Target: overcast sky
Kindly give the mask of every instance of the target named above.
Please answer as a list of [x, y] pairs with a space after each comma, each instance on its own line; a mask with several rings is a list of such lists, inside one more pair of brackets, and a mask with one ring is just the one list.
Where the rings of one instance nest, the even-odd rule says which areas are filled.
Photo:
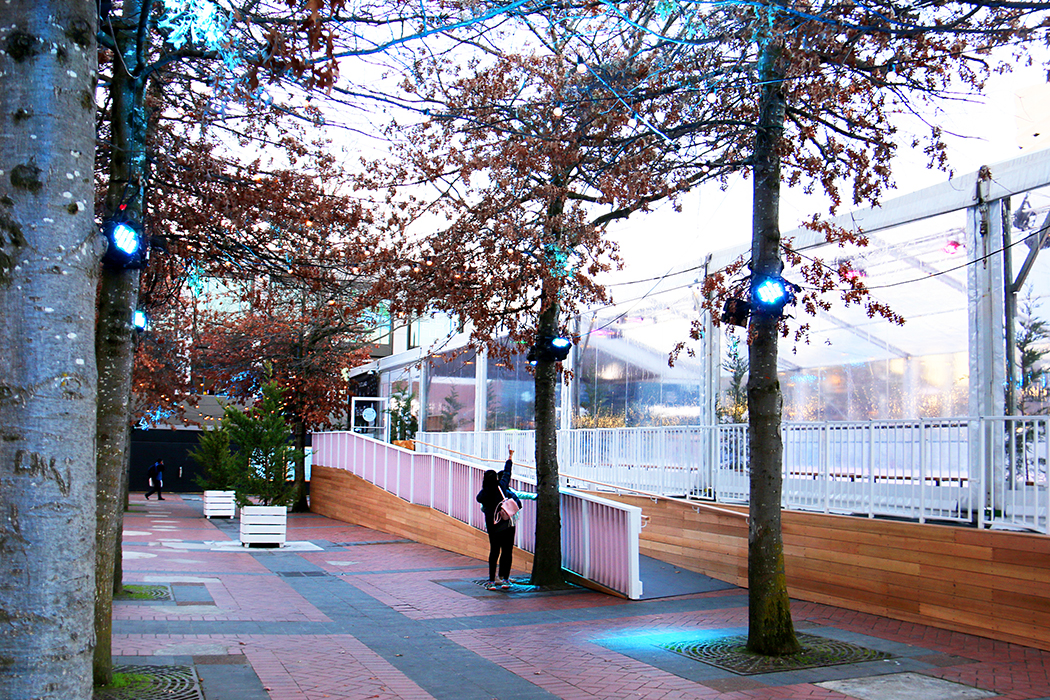
[[[610, 276], [609, 280], [619, 282], [650, 277], [696, 265], [705, 255], [735, 245], [745, 245], [750, 241], [751, 180], [740, 174], [731, 178], [726, 192], [713, 184], [705, 186], [684, 200], [682, 213], [676, 213], [668, 205], [646, 216], [620, 223], [613, 231], [620, 243], [626, 269]], [[1050, 138], [1021, 151], [1018, 144], [1030, 141], [1027, 127], [1018, 139], [1015, 92], [1040, 88], [1046, 93], [1046, 71], [1040, 68], [1019, 68], [1009, 75], [994, 77], [985, 97], [965, 102], [946, 102], [940, 112], [929, 117], [931, 121], [958, 135], [948, 137], [950, 163], [956, 175], [974, 172], [981, 166], [1002, 162], [1039, 148], [1050, 147]], [[898, 188], [886, 194], [888, 199], [946, 181], [947, 173], [927, 168], [922, 152], [901, 147], [894, 162], [894, 175]], [[781, 227], [784, 232], [793, 229], [816, 212], [826, 213], [826, 204], [821, 198], [785, 191], [781, 207]], [[922, 128], [917, 119], [902, 124], [901, 142], [907, 141], [907, 132]], [[1046, 118], [1037, 114], [1034, 119]]]

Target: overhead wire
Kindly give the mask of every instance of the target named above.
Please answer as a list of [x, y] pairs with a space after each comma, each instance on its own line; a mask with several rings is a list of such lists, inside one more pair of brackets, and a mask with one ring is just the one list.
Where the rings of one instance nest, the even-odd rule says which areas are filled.
[[[974, 264], [982, 262], [1029, 240], [1042, 232], [1042, 227], [1033, 231], [1024, 237], [1010, 243], [1011, 244], [989, 252], [981, 256], [944, 270], [905, 280], [878, 285], [865, 285], [865, 289], [870, 290], [891, 288], [924, 281], [954, 272]], [[829, 270], [835, 271], [832, 267], [820, 260], [797, 251], [792, 251], [792, 253], [816, 263]], [[851, 291], [853, 290], [837, 288], [829, 291]], [[799, 285], [806, 289], [815, 290], [818, 288]]]
[[[891, 288], [924, 281], [938, 277], [986, 260], [1025, 242], [1041, 233], [1043, 229], [1039, 228], [1012, 243], [974, 259], [944, 270], [911, 279], [879, 285], [865, 286], [868, 291]], [[634, 303], [664, 294], [690, 288], [695, 285], [696, 281], [661, 290], [655, 291], [658, 284], [668, 277], [702, 268], [703, 264], [693, 268], [673, 273], [669, 272], [663, 276], [621, 284], [632, 284], [648, 281], [657, 280], [657, 284], [644, 294], [630, 299], [595, 307], [589, 310], [592, 314], [603, 310]], [[634, 308], [633, 306], [596, 328], [592, 328], [582, 335], [588, 335], [603, 330], [626, 316]], [[797, 251], [792, 252], [831, 271], [836, 271], [833, 267], [814, 257]], [[818, 291], [816, 287], [800, 285], [804, 289]], [[853, 290], [841, 288], [829, 290], [843, 292]]]

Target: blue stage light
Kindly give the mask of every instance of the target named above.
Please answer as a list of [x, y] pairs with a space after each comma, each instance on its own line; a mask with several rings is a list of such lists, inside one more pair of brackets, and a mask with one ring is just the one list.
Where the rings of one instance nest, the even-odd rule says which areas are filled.
[[529, 351], [527, 358], [530, 365], [535, 366], [538, 361], [553, 362], [562, 362], [567, 358], [572, 346], [571, 339], [560, 336], [539, 335], [536, 343]]
[[133, 312], [132, 321], [132, 325], [139, 331], [144, 331], [148, 329], [149, 322], [147, 314], [142, 309], [137, 309]]
[[751, 292], [751, 312], [777, 316], [783, 315], [784, 306], [794, 303], [796, 293], [800, 288], [778, 276], [770, 276], [753, 280]]
[[783, 280], [770, 278], [764, 280], [755, 288], [754, 295], [758, 302], [767, 307], [774, 307], [782, 304], [786, 299], [788, 293]]
[[143, 267], [146, 262], [149, 247], [148, 242], [137, 225], [123, 217], [110, 219], [104, 223], [102, 231], [108, 243], [107, 249], [102, 259], [103, 264], [111, 269], [135, 269]]
[[550, 340], [551, 347], [558, 350], [565, 349], [571, 347], [572, 342], [568, 338], [560, 337], [555, 337]]
[[135, 254], [142, 245], [138, 234], [132, 227], [123, 222], [118, 224], [114, 227], [112, 237], [115, 244], [119, 250], [130, 256]]

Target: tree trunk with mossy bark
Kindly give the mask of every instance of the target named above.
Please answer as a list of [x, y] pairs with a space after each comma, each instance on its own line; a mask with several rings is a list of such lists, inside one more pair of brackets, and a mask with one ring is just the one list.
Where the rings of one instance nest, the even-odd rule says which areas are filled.
[[[138, 303], [139, 273], [137, 269], [104, 269], [101, 276], [96, 337], [98, 377], [97, 442], [97, 521], [94, 678], [96, 685], [106, 685], [112, 681], [112, 602], [118, 542], [123, 522], [125, 473], [128, 468], [130, 433], [129, 421], [135, 346], [132, 314]], [[145, 141], [147, 130], [147, 118], [144, 100], [145, 77], [136, 74], [137, 44], [136, 28], [143, 8], [141, 0], [125, 0], [123, 16], [115, 37], [123, 59], [115, 62], [113, 79], [110, 88], [112, 145], [105, 214], [111, 216], [119, 212], [136, 222], [142, 221], [146, 171]]]
[[16, 700], [88, 700], [92, 695], [91, 672], [95, 529], [95, 414], [97, 379], [93, 344], [98, 261], [103, 250], [93, 218], [96, 60], [96, 5], [88, 0], [11, 0], [4, 6], [0, 40], [0, 110], [5, 124], [0, 140], [0, 335], [0, 481], [0, 697]]
[[[558, 373], [557, 363], [539, 358], [535, 367], [535, 447], [537, 478], [537, 493], [536, 538], [531, 583], [538, 586], [556, 586], [564, 583], [562, 564], [559, 471], [557, 451], [556, 397]], [[558, 333], [559, 305], [555, 302], [540, 312], [537, 329], [538, 336], [552, 336]]]
[[[777, 373], [778, 315], [763, 312], [753, 303], [750, 330], [748, 392], [750, 484], [748, 573], [749, 589], [749, 621], [748, 650], [765, 655], [787, 655], [801, 650], [793, 628], [786, 582], [781, 521], [782, 468], [783, 445], [781, 437], [782, 397]], [[779, 204], [781, 174], [778, 148], [783, 134], [785, 106], [780, 67], [781, 52], [774, 39], [768, 38], [759, 61], [761, 100], [753, 156], [753, 202], [752, 282], [765, 276], [779, 276], [783, 268], [780, 249]]]

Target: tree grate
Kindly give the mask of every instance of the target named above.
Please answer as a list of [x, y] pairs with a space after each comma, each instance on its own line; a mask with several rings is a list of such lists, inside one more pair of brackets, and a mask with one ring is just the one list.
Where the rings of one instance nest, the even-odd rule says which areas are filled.
[[203, 700], [196, 674], [192, 666], [148, 666], [127, 665], [114, 667], [114, 674], [124, 674], [129, 682], [122, 687], [95, 688], [92, 700]]
[[133, 601], [137, 600], [160, 601], [169, 601], [174, 600], [169, 586], [163, 585], [123, 584], [122, 589], [122, 593], [114, 596], [114, 600], [119, 601]]
[[[579, 587], [569, 583], [565, 583], [557, 586], [536, 586], [529, 583], [527, 578], [523, 579], [509, 579], [510, 586], [506, 589], [501, 588], [489, 589], [494, 592], [501, 593], [507, 593], [528, 594], [578, 592], [583, 590]], [[473, 579], [473, 582], [480, 587], [488, 589], [489, 579]]]
[[803, 648], [801, 652], [791, 655], [775, 657], [756, 654], [746, 649], [747, 635], [740, 635], [693, 642], [675, 642], [660, 644], [660, 647], [698, 661], [741, 675], [753, 675], [883, 660], [891, 658], [890, 654], [842, 641], [813, 635], [798, 634], [797, 638]]

